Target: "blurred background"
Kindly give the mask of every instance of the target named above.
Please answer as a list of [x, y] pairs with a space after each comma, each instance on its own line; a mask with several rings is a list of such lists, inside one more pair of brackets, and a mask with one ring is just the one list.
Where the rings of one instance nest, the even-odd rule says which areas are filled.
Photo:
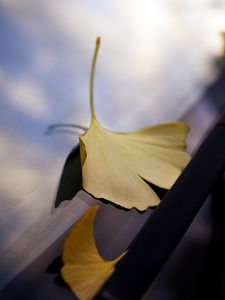
[[[225, 0], [144, 0], [138, 1], [130, 0], [82, 1], [62, 0], [58, 1], [44, 0], [35, 1], [21, 0], [0, 0], [0, 170], [0, 252], [5, 264], [0, 273], [0, 280], [2, 287], [8, 282], [45, 248], [51, 244], [67, 227], [62, 215], [55, 233], [46, 245], [38, 245], [40, 251], [35, 253], [30, 260], [22, 263], [24, 247], [28, 241], [37, 247], [37, 241], [32, 240], [32, 230], [38, 230], [43, 223], [43, 231], [48, 227], [53, 214], [51, 210], [57, 185], [66, 156], [78, 142], [78, 134], [45, 134], [48, 125], [60, 122], [75, 123], [88, 127], [90, 120], [89, 97], [89, 75], [96, 37], [101, 35], [102, 43], [97, 64], [95, 87], [95, 104], [97, 116], [102, 125], [111, 130], [122, 131], [129, 131], [160, 122], [174, 121], [180, 119], [201, 100], [206, 88], [215, 81], [220, 71], [215, 62], [224, 52], [224, 42], [221, 32], [225, 31]], [[199, 110], [198, 117], [204, 121], [206, 111]], [[14, 268], [10, 267], [13, 261]]]

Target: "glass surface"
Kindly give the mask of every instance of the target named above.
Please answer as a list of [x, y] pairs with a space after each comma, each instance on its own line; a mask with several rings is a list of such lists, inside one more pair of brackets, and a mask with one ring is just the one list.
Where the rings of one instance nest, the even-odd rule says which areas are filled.
[[[67, 155], [78, 142], [79, 132], [73, 134], [66, 132], [49, 135], [45, 133], [48, 125], [60, 122], [73, 123], [88, 126], [90, 121], [89, 98], [89, 74], [96, 36], [102, 36], [102, 44], [98, 58], [95, 88], [95, 103], [97, 117], [104, 126], [112, 130], [121, 131], [130, 131], [152, 124], [181, 119], [189, 121], [194, 128], [189, 137], [191, 152], [199, 143], [200, 139], [216, 118], [218, 114], [215, 104], [207, 100], [205, 93], [206, 88], [215, 82], [220, 74], [215, 62], [223, 50], [223, 41], [221, 33], [225, 28], [225, 1], [158, 1], [52, 1], [2, 0], [0, 4], [0, 142], [0, 254], [1, 259], [0, 284], [3, 287], [62, 235], [87, 207], [85, 197], [74, 205], [75, 216], [69, 215], [71, 208], [61, 208], [61, 212], [52, 209], [58, 182]], [[24, 249], [30, 249], [30, 257], [24, 257]]]

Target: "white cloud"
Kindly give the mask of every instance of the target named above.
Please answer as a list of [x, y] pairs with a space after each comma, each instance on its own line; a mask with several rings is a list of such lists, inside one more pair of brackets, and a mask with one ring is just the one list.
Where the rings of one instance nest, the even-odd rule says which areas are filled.
[[[176, 119], [198, 99], [188, 101], [190, 94], [197, 84], [204, 88], [203, 82], [211, 78], [212, 66], [211, 59], [221, 51], [222, 40], [217, 33], [223, 25], [221, 20], [225, 19], [224, 9], [213, 7], [213, 0], [191, 1], [163, 0], [155, 1], [117, 0], [104, 2], [100, 1], [59, 1], [43, 0], [36, 2], [10, 0], [9, 4], [4, 0], [4, 7], [10, 7], [18, 23], [31, 34], [37, 35], [42, 43], [43, 49], [36, 53], [33, 60], [33, 66], [42, 71], [47, 71], [52, 69], [57, 60], [57, 55], [62, 55], [67, 72], [73, 72], [75, 78], [87, 78], [87, 83], [81, 86], [88, 89], [88, 74], [93, 50], [95, 37], [101, 34], [103, 41], [97, 66], [96, 97], [96, 110], [106, 124], [117, 130], [128, 130], [134, 116], [138, 126], [143, 126], [150, 122], [165, 121], [165, 115], [167, 111], [174, 114], [167, 116], [171, 119]], [[47, 53], [43, 51], [45, 43], [48, 39], [58, 43], [62, 42], [65, 52], [59, 52], [55, 57], [51, 52]], [[86, 107], [86, 110], [76, 110], [74, 120], [80, 119], [81, 112], [89, 115], [88, 100], [82, 99], [76, 101], [78, 106]], [[186, 92], [185, 102], [180, 105], [181, 97], [174, 90], [174, 79], [177, 75], [177, 86]], [[30, 95], [35, 99], [43, 99], [43, 95], [34, 86], [32, 93], [29, 87], [24, 95]], [[32, 111], [32, 102], [29, 96], [21, 100], [21, 108]], [[20, 100], [21, 85], [14, 91], [10, 92], [12, 101], [16, 103]], [[36, 115], [43, 113], [45, 101], [39, 100], [36, 105]], [[136, 108], [131, 117], [123, 118], [127, 108], [131, 103]], [[148, 118], [143, 118], [142, 112], [147, 109], [149, 110]], [[69, 67], [72, 61], [76, 63], [73, 71]], [[80, 99], [75, 94], [72, 99]], [[189, 80], [188, 89], [185, 81]], [[82, 90], [78, 94], [85, 94]], [[179, 63], [181, 60], [188, 63]], [[181, 107], [178, 113], [177, 106]], [[165, 94], [160, 90], [166, 90]], [[163, 98], [166, 93], [167, 99]], [[220, 4], [225, 4], [224, 0]], [[154, 114], [149, 113], [154, 110]]]
[[0, 87], [1, 91], [2, 91], [7, 95], [8, 101], [10, 101], [13, 106], [29, 115], [34, 117], [38, 117], [45, 116], [48, 111], [48, 103], [46, 98], [40, 86], [36, 83], [28, 78], [20, 78], [12, 77], [12, 75], [1, 74]]

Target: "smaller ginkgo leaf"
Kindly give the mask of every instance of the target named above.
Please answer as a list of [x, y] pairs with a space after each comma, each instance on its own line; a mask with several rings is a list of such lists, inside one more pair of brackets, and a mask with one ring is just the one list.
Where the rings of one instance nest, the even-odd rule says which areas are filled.
[[181, 122], [176, 122], [148, 127], [135, 132], [125, 133], [115, 133], [103, 128], [97, 120], [94, 109], [93, 91], [94, 73], [97, 55], [100, 44], [100, 37], [96, 42], [96, 46], [93, 59], [90, 82], [90, 104], [92, 117], [90, 126], [86, 132], [80, 137], [80, 147], [82, 170], [83, 188], [89, 193], [97, 198], [103, 198], [116, 204], [129, 209], [134, 207], [142, 211], [151, 206], [155, 206], [159, 204], [160, 200], [156, 193], [145, 181], [165, 189], [170, 189], [189, 161], [191, 157], [184, 151], [186, 146], [185, 139], [190, 127], [186, 124]]
[[125, 254], [125, 253], [113, 261], [105, 261], [100, 255], [97, 249], [94, 237], [94, 223], [98, 206], [93, 206], [86, 212], [74, 226], [71, 231], [64, 244], [63, 253], [63, 257], [62, 255], [64, 265], [61, 270], [62, 277], [76, 296], [81, 300], [87, 300], [92, 299], [100, 289], [106, 280], [111, 276], [114, 271], [115, 265]]

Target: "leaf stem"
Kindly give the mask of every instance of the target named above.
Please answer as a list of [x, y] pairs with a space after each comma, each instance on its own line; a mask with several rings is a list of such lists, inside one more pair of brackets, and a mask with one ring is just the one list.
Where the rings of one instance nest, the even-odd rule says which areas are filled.
[[94, 107], [94, 96], [93, 92], [94, 84], [95, 71], [97, 58], [98, 53], [101, 41], [101, 38], [97, 36], [95, 49], [92, 62], [92, 64], [90, 78], [90, 103], [91, 115], [92, 119], [96, 119], [96, 117]]

